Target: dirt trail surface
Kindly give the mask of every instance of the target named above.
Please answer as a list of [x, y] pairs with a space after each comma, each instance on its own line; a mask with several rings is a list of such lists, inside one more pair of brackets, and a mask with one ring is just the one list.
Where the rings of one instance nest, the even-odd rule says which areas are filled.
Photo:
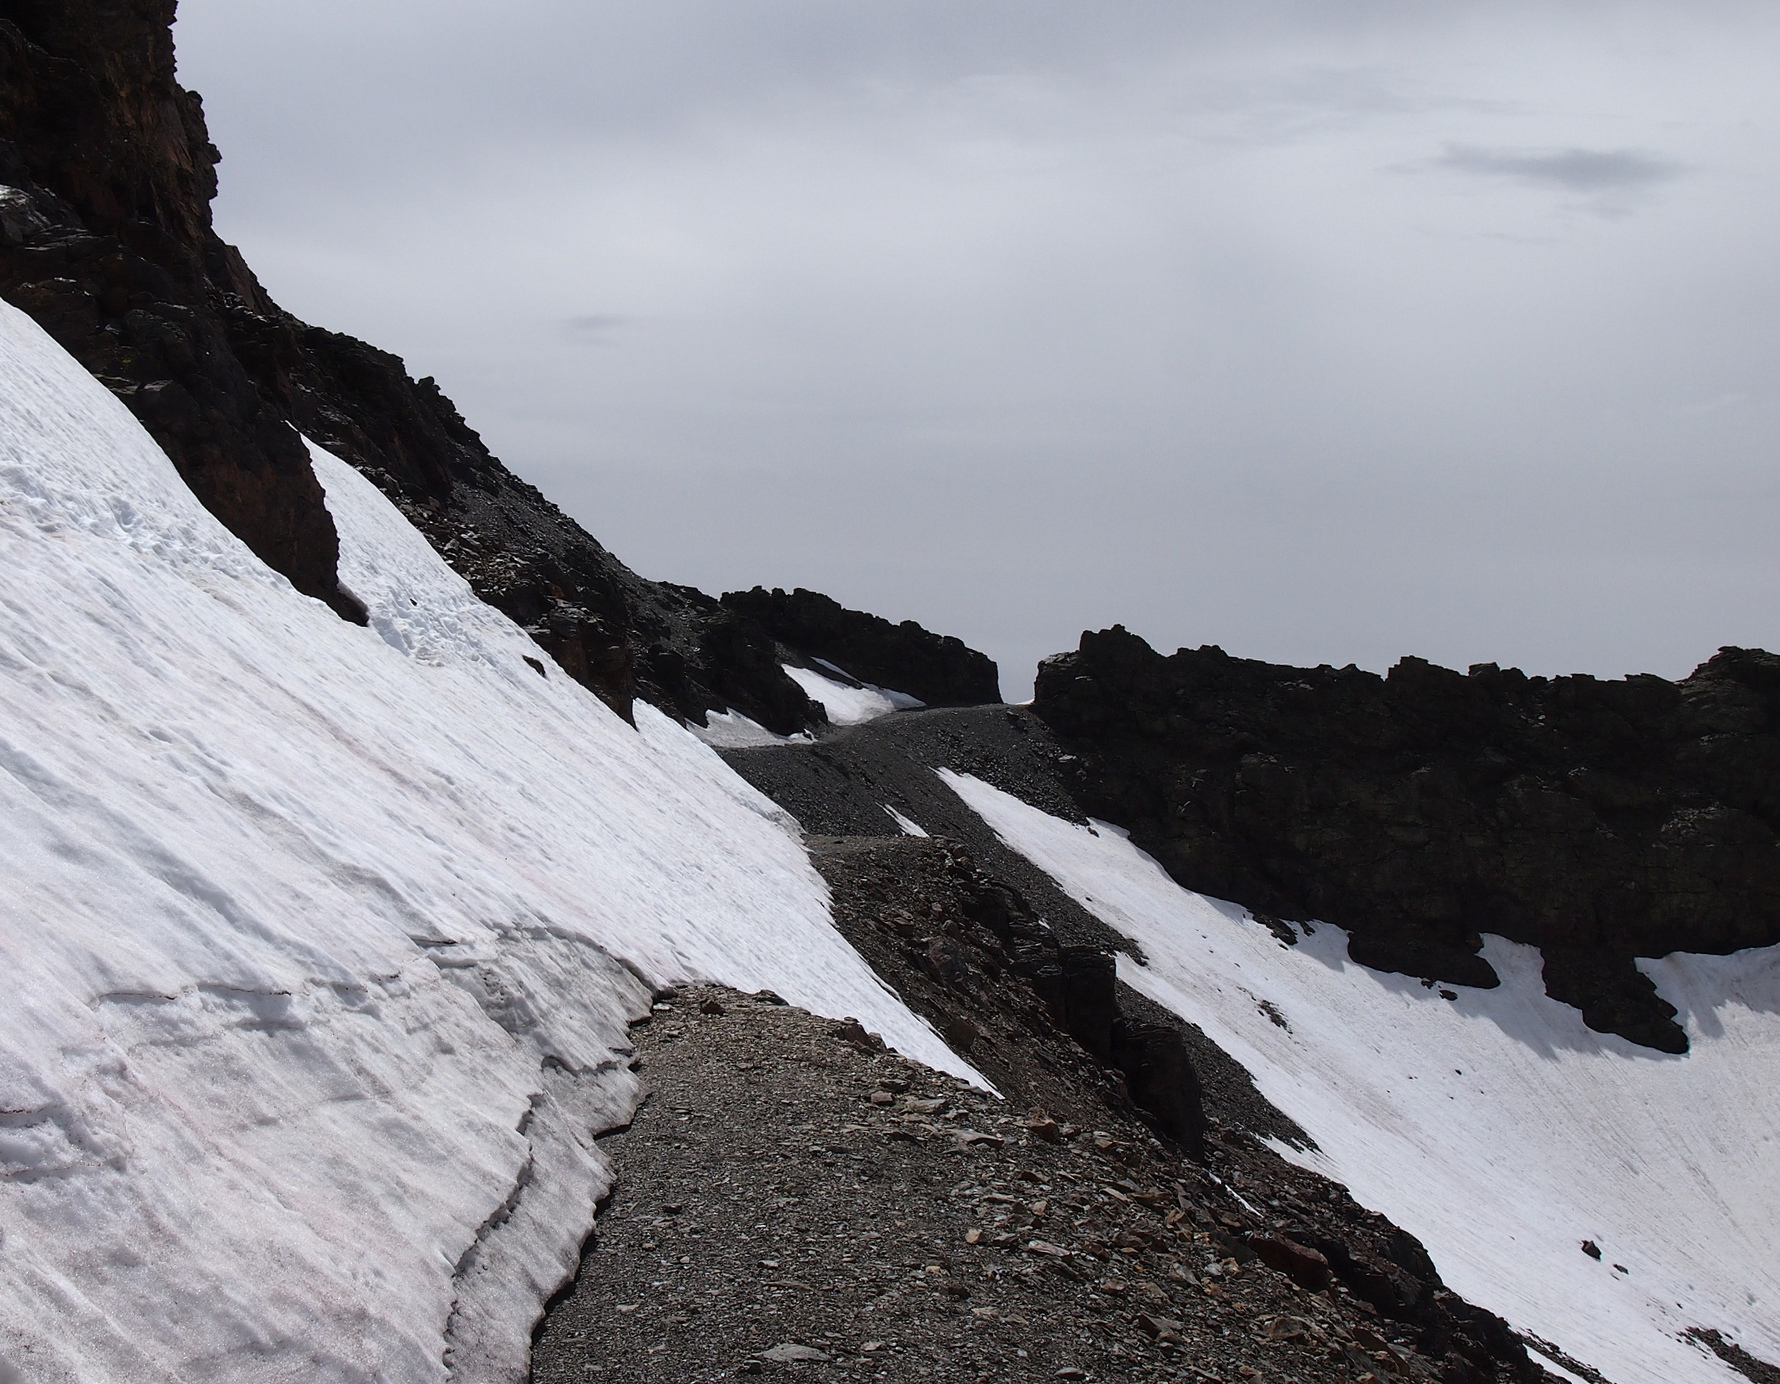
[[[1394, 1235], [1416, 1247], [1333, 1188], [1232, 1131], [1215, 1132], [1205, 1164], [1184, 1160], [1138, 1124], [1108, 1110], [1097, 1129], [1076, 1129], [878, 1050], [868, 1034], [762, 998], [703, 988], [669, 996], [634, 1034], [649, 1096], [629, 1130], [604, 1141], [621, 1171], [573, 1287], [553, 1304], [535, 1340], [534, 1380], [695, 1381], [755, 1375], [886, 1380], [1073, 1379], [1254, 1381], [1541, 1379], [1502, 1326], [1441, 1291], [1431, 1273], [1419, 1281], [1373, 1254]], [[1324, 1236], [1338, 1265], [1277, 1233], [1288, 1225]]]

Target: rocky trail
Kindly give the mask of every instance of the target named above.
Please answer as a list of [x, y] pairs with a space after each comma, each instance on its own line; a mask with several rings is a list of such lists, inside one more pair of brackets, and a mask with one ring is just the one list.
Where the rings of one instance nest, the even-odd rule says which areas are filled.
[[[896, 1380], [1063, 1379], [1340, 1381], [1542, 1379], [1503, 1325], [1446, 1295], [1413, 1241], [1215, 1117], [1204, 1162], [1190, 1160], [1140, 1122], [1086, 1096], [1094, 1127], [1008, 1102], [886, 1052], [860, 1027], [819, 1019], [765, 996], [702, 987], [664, 996], [634, 1037], [649, 1095], [628, 1129], [604, 1141], [620, 1172], [572, 1288], [553, 1304], [535, 1339], [534, 1380], [712, 1380], [762, 1374]], [[1411, 1261], [1421, 1279], [1376, 1252]]]

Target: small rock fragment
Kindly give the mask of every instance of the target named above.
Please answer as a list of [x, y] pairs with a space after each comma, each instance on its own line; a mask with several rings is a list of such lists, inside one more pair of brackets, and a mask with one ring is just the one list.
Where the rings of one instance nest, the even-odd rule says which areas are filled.
[[1032, 1137], [1047, 1143], [1061, 1143], [1063, 1138], [1062, 1128], [1057, 1122], [1040, 1112], [1035, 1112], [1035, 1118], [1029, 1119], [1026, 1127], [1028, 1132]]
[[833, 1358], [824, 1351], [800, 1344], [786, 1342], [760, 1352], [760, 1359], [773, 1363], [785, 1364], [802, 1362], [807, 1363], [828, 1363]]
[[1178, 1343], [1183, 1340], [1181, 1333], [1184, 1329], [1184, 1323], [1171, 1318], [1154, 1316], [1148, 1313], [1139, 1313], [1135, 1323], [1141, 1331], [1155, 1340]]
[[1316, 1250], [1278, 1236], [1257, 1236], [1248, 1243], [1262, 1262], [1292, 1278], [1299, 1285], [1312, 1291], [1320, 1290], [1330, 1282], [1330, 1267], [1326, 1258]]

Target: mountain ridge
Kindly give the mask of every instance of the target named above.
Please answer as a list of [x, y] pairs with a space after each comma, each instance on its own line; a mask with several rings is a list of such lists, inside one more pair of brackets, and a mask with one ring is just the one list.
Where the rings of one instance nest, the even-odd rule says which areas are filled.
[[1353, 668], [1300, 669], [1233, 658], [1214, 646], [1165, 656], [1117, 626], [1040, 665], [1032, 710], [1078, 758], [1067, 777], [1082, 811], [1121, 823], [1183, 886], [1291, 919], [1333, 922], [1353, 932], [1352, 959], [1372, 967], [1476, 986], [1496, 983], [1478, 952], [1485, 931], [1542, 948], [1548, 994], [1581, 1009], [1589, 1026], [1667, 1052], [1685, 1051], [1686, 1037], [1633, 959], [1685, 951], [1722, 954], [1780, 942], [1780, 657], [1756, 650], [1725, 649], [1677, 684], [1647, 674], [1609, 682], [1582, 675], [1552, 680], [1479, 664], [1465, 676], [1410, 657], [1382, 677]]
[[[317, 470], [335, 477], [339, 513], [417, 531], [486, 606], [498, 609], [633, 730], [501, 642], [502, 696], [573, 694], [630, 753], [656, 755], [725, 800], [730, 817], [838, 838], [807, 842], [822, 879], [802, 879], [799, 919], [870, 965], [847, 1005], [884, 1007], [935, 1062], [971, 1052], [991, 1081], [1121, 1120], [1156, 1163], [1191, 1170], [1200, 1191], [1173, 1207], [1184, 1215], [1232, 1204], [1187, 1238], [1249, 1266], [1319, 1278], [1339, 1317], [1378, 1317], [1378, 1349], [1329, 1355], [1329, 1381], [1365, 1368], [1454, 1379], [1537, 1379], [1540, 1371], [1502, 1321], [1451, 1296], [1411, 1235], [1371, 1218], [1364, 1248], [1272, 1194], [1338, 1201], [1313, 1175], [1288, 1174], [1282, 1147], [1310, 1156], [1313, 1140], [1245, 1086], [1241, 1064], [1144, 991], [1143, 950], [1013, 847], [955, 789], [967, 774], [1105, 848], [1121, 826], [1181, 883], [1263, 911], [1234, 921], [1271, 963], [1325, 917], [1350, 931], [1349, 956], [1364, 967], [1483, 987], [1496, 975], [1473, 941], [1499, 923], [1534, 937], [1486, 887], [1491, 832], [1535, 899], [1567, 859], [1605, 877], [1659, 848], [1676, 857], [1665, 896], [1711, 895], [1711, 908], [1638, 928], [1555, 887], [1548, 905], [1595, 924], [1545, 932], [1547, 992], [1579, 1008], [1589, 1025], [1676, 1054], [1677, 1014], [1634, 963], [1641, 947], [1729, 948], [1776, 941], [1770, 868], [1778, 659], [1729, 649], [1682, 683], [1527, 679], [1483, 665], [1465, 676], [1408, 659], [1390, 676], [1272, 667], [1205, 650], [1165, 658], [1122, 629], [1084, 634], [1080, 650], [1046, 662], [1030, 709], [1001, 708], [994, 664], [956, 639], [853, 611], [807, 590], [707, 593], [641, 577], [493, 456], [432, 379], [411, 380], [399, 358], [285, 314], [209, 223], [218, 156], [197, 97], [178, 88], [171, 50], [172, 0], [0, 0], [0, 286], [143, 423], [195, 496], [272, 570], [406, 655], [442, 637], [391, 590], [375, 591], [377, 543], [347, 554]], [[572, 1023], [526, 966], [565, 939], [508, 927], [479, 954], [416, 909], [402, 936], [514, 1037]], [[786, 663], [907, 693], [938, 708], [838, 732]], [[723, 756], [799, 822], [722, 773], [722, 765], [640, 702], [692, 727], [733, 712], [792, 742]], [[612, 903], [662, 916], [674, 885], [701, 881], [697, 811], [677, 817], [673, 873]], [[585, 1074], [540, 1048], [546, 1087], [599, 1072], [631, 1089], [617, 1035]], [[614, 841], [659, 864], [630, 822], [532, 881], [602, 865]], [[1571, 816], [1505, 818], [1488, 794], [1523, 779], [1534, 807], [1563, 803]], [[1143, 1269], [1100, 1294], [1108, 1330], [1149, 1335], [1121, 1301]], [[557, 838], [527, 817], [523, 783], [481, 827], [525, 820], [534, 850]], [[649, 944], [657, 972], [687, 967], [670, 923]], [[1520, 839], [1549, 820], [1583, 825], [1555, 833], [1556, 865]], [[1247, 1021], [1284, 1032], [1292, 1021], [1259, 990]], [[1208, 1142], [1203, 1091], [1241, 1116]], [[794, 838], [768, 862], [782, 882], [809, 861]], [[1240, 1145], [1241, 1185], [1198, 1176]], [[563, 918], [607, 907], [594, 873], [591, 898], [562, 901]], [[1206, 1316], [1220, 1338], [1245, 1326], [1235, 1305]], [[509, 1153], [530, 1136], [519, 1126], [482, 1131]], [[1106, 1243], [1107, 1263], [1137, 1265], [1140, 1245]], [[628, 918], [616, 918], [604, 940], [636, 947]], [[553, 1131], [592, 1156], [588, 1126]], [[515, 1207], [497, 1200], [482, 1226], [497, 1232]], [[333, 635], [376, 641], [307, 609]], [[266, 783], [306, 766], [254, 765]], [[645, 967], [601, 953], [644, 987]], [[1219, 1283], [1173, 1279], [1216, 1302]], [[784, 908], [749, 894], [761, 922]], [[714, 905], [707, 947], [729, 921]], [[1443, 1016], [1463, 1008], [1415, 991]], [[448, 770], [431, 796], [455, 800]], [[838, 1041], [872, 1043], [857, 1022]], [[480, 1263], [466, 1250], [453, 1283]]]
[[[303, 322], [279, 307], [210, 220], [221, 154], [210, 141], [200, 98], [178, 85], [172, 43], [173, 0], [5, 0], [0, 22], [0, 295], [27, 312], [125, 403], [163, 447], [202, 503], [276, 571], [347, 618], [363, 621], [363, 608], [338, 584], [338, 540], [301, 440], [304, 435], [355, 466], [389, 496], [484, 599], [526, 629], [562, 668], [626, 716], [638, 696], [698, 727], [710, 712], [739, 712], [777, 735], [797, 734], [825, 724], [826, 716], [780, 665], [805, 659], [737, 608], [689, 587], [644, 579], [493, 455], [431, 378], [412, 380], [399, 357]], [[992, 663], [969, 651], [989, 672], [977, 695], [997, 701]], [[844, 611], [856, 629], [876, 618]]]

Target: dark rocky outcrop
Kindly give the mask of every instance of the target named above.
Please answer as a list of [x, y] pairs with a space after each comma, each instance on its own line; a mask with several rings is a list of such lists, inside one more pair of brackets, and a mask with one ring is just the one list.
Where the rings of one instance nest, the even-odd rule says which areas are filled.
[[1127, 1010], [1112, 954], [1103, 948], [1061, 942], [1016, 886], [988, 874], [962, 844], [945, 839], [880, 837], [816, 838], [811, 856], [832, 888], [837, 925], [880, 976], [1003, 1089], [1075, 1119], [1086, 1111], [1056, 1086], [1060, 1073], [1074, 1073], [1066, 1086], [1101, 1088], [1101, 1098], [1140, 1118], [1190, 1156], [1201, 1156], [1206, 1120], [1200, 1081], [1178, 1024], [1151, 1021]]
[[[802, 661], [794, 639], [699, 591], [640, 578], [491, 453], [431, 379], [412, 380], [398, 357], [295, 319], [272, 301], [237, 251], [214, 234], [210, 210], [220, 155], [208, 138], [200, 98], [177, 85], [172, 39], [173, 0], [0, 0], [0, 295], [31, 316], [134, 411], [203, 503], [269, 565], [349, 618], [364, 620], [363, 608], [337, 582], [338, 539], [299, 432], [328, 448], [373, 479], [485, 600], [521, 623], [564, 670], [627, 716], [639, 696], [684, 720], [703, 725], [708, 711], [738, 710], [781, 735], [821, 726], [826, 718], [780, 666], [787, 653]], [[877, 640], [933, 686], [985, 666], [994, 696], [993, 664], [954, 641], [880, 621], [892, 635]]]
[[1762, 1360], [1734, 1342], [1728, 1340], [1716, 1329], [1689, 1328], [1684, 1334], [1689, 1339], [1712, 1350], [1723, 1361], [1755, 1384], [1780, 1384], [1780, 1368]]
[[857, 680], [909, 694], [930, 706], [960, 706], [1000, 703], [998, 668], [992, 660], [953, 637], [933, 634], [911, 620], [895, 624], [878, 616], [847, 609], [825, 595], [799, 588], [789, 593], [777, 588], [770, 591], [758, 586], [749, 591], [725, 593], [722, 605], [751, 619], [782, 644], [843, 668]]
[[207, 138], [200, 101], [175, 83], [170, 0], [101, 3], [7, 0], [0, 14], [0, 294], [36, 318], [77, 360], [114, 389], [160, 443], [199, 499], [269, 565], [347, 616], [364, 617], [336, 583], [337, 536], [301, 441], [262, 396], [233, 353], [210, 303], [240, 265], [211, 232], [209, 213], [219, 155]]
[[1065, 774], [1083, 811], [1120, 823], [1185, 886], [1286, 918], [1326, 920], [1351, 930], [1353, 959], [1378, 968], [1484, 987], [1497, 979], [1478, 951], [1484, 930], [1542, 948], [1548, 993], [1580, 1008], [1589, 1025], [1665, 1051], [1685, 1050], [1685, 1036], [1632, 958], [1684, 950], [1721, 953], [1780, 940], [1780, 657], [1727, 648], [1678, 684], [1645, 675], [1607, 682], [1584, 676], [1545, 679], [1481, 664], [1465, 675], [1406, 658], [1384, 678], [1353, 668], [1298, 669], [1232, 658], [1213, 646], [1164, 657], [1121, 627], [1083, 637], [1079, 650], [1041, 664], [1033, 709], [1072, 755]]

